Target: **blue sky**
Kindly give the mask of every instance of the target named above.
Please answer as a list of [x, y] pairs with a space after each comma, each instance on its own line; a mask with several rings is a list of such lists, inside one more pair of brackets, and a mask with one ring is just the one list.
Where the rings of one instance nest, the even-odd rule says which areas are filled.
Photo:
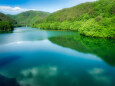
[[65, 8], [71, 7], [77, 5], [81, 3], [93, 1], [97, 1], [95, 0], [0, 0], [0, 12], [2, 12], [6, 14], [16, 14], [24, 11], [33, 10], [44, 11], [48, 12], [52, 12]]

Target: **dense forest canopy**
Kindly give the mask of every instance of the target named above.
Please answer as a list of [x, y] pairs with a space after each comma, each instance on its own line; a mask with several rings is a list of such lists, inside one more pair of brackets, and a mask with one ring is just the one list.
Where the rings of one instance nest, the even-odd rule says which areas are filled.
[[[7, 27], [10, 23], [10, 26], [17, 24], [22, 26], [29, 25], [33, 27], [36, 27], [44, 29], [64, 30], [72, 30], [77, 31], [81, 34], [86, 36], [99, 37], [115, 38], [115, 0], [98, 0], [94, 2], [88, 2], [80, 4], [76, 6], [70, 8], [66, 8], [50, 14], [51, 13], [39, 11], [32, 11], [32, 10], [20, 13], [21, 14], [13, 15], [5, 15], [2, 13], [0, 13], [0, 21], [5, 21], [0, 23], [2, 24], [1, 28], [3, 28], [2, 26], [6, 23], [7, 23]], [[6, 20], [7, 22], [5, 22]], [[4, 30], [6, 30], [5, 28]]]
[[36, 27], [46, 29], [52, 29], [69, 30], [73, 30], [77, 31], [86, 36], [100, 37], [104, 37], [115, 38], [115, 0], [97, 0], [99, 1], [83, 3], [79, 5], [70, 8], [66, 8], [53, 13], [43, 20], [40, 21], [35, 23], [33, 26], [34, 27]]
[[7, 21], [11, 23], [12, 24], [16, 24], [17, 22], [13, 19], [7, 15], [6, 15], [2, 13], [0, 13], [0, 21]]
[[2, 13], [0, 13], [0, 32], [3, 31], [12, 31], [13, 30], [13, 26], [18, 23], [15, 21], [15, 20], [8, 16]]
[[19, 25], [32, 25], [33, 24], [40, 19], [40, 20], [48, 16], [50, 14], [47, 12], [37, 11], [33, 11], [31, 10], [29, 11], [23, 12], [19, 14], [15, 15], [8, 15], [11, 17], [16, 20]]
[[33, 10], [29, 11], [23, 12], [22, 13], [15, 15], [6, 15], [2, 13], [0, 13], [0, 31], [9, 31], [13, 30], [13, 27], [16, 26], [20, 26], [31, 25], [40, 20], [45, 20], [43, 19], [49, 15], [49, 13], [48, 12], [36, 11], [31, 11]]

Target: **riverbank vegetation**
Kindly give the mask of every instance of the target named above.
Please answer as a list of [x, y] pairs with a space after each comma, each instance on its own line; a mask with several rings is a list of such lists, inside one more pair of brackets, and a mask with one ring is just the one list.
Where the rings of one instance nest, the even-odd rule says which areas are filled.
[[9, 22], [5, 21], [0, 21], [0, 32], [8, 31], [12, 31], [13, 29], [13, 27]]
[[44, 18], [45, 18], [51, 13], [39, 11], [34, 11], [30, 10], [30, 11], [23, 12], [19, 14], [15, 15], [6, 15], [2, 13], [0, 13], [0, 32], [7, 31], [12, 31], [14, 26], [15, 27], [29, 26], [33, 24], [40, 19], [40, 20], [44, 20]]
[[115, 0], [100, 0], [93, 2], [89, 2], [78, 5], [71, 8], [67, 8], [62, 10], [60, 10], [51, 14], [46, 18], [43, 20], [39, 20], [31, 27], [36, 27], [44, 29], [48, 29], [61, 30], [73, 30], [77, 31], [81, 34], [86, 36], [99, 37], [115, 38]]
[[15, 24], [16, 26], [17, 22], [8, 16], [2, 13], [0, 13], [0, 32], [8, 31], [12, 31]]

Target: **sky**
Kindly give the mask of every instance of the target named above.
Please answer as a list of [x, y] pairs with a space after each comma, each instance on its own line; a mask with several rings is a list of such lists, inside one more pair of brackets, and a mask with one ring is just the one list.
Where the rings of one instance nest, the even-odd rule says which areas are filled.
[[0, 12], [7, 14], [17, 14], [21, 12], [32, 10], [43, 11], [47, 12], [51, 12], [51, 13], [59, 10], [64, 8], [68, 8], [79, 4], [81, 3], [88, 2], [97, 1], [95, 0], [0, 0]]

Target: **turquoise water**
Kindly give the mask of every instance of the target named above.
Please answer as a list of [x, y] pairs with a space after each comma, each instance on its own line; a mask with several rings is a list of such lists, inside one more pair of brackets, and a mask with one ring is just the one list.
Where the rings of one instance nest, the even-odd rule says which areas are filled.
[[[15, 28], [15, 30], [11, 33], [6, 33], [0, 34], [0, 76], [4, 76], [3, 77], [11, 79], [11, 78], [15, 78], [17, 82], [20, 86], [115, 86], [115, 40], [109, 39], [100, 39], [81, 36], [76, 32], [66, 31], [47, 31], [34, 28], [18, 27], [20, 28]], [[3, 79], [0, 77], [0, 81], [1, 80]], [[2, 81], [0, 83], [4, 83]]]

